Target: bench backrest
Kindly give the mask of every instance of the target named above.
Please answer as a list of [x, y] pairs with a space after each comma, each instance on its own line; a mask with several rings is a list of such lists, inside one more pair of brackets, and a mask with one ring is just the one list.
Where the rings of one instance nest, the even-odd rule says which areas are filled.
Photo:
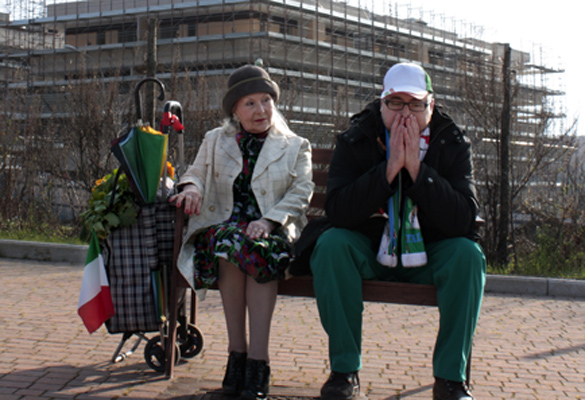
[[315, 184], [314, 192], [307, 215], [310, 218], [317, 216], [324, 215], [324, 209], [327, 181], [327, 177], [329, 166], [333, 153], [333, 149], [329, 148], [312, 148], [312, 155], [313, 181]]

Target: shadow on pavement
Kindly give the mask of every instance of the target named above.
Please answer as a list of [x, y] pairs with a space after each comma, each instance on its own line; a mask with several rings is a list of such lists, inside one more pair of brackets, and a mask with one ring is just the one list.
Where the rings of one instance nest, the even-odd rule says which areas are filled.
[[0, 375], [0, 387], [6, 390], [43, 392], [43, 398], [80, 398], [90, 400], [109, 400], [116, 396], [125, 389], [134, 391], [139, 390], [141, 385], [148, 384], [165, 379], [163, 375], [153, 371], [137, 370], [135, 365], [121, 366], [113, 370], [108, 368], [111, 362], [85, 365], [81, 367], [67, 365], [49, 366], [42, 368], [16, 370], [6, 374]]

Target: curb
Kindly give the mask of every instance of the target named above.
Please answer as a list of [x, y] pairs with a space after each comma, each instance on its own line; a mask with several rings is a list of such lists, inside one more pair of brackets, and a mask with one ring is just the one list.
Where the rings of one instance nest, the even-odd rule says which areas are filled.
[[45, 243], [14, 240], [0, 240], [0, 257], [39, 261], [62, 262], [80, 266], [84, 266], [86, 258], [89, 245], [75, 245], [52, 243]]
[[[553, 296], [585, 299], [585, 281], [564, 279], [495, 275], [489, 274], [486, 279], [485, 292], [488, 293], [541, 296]], [[74, 245], [11, 240], [0, 240], [0, 258], [10, 258], [17, 259], [68, 263], [74, 266], [84, 266], [88, 249], [88, 245]]]
[[551, 278], [523, 277], [518, 276], [488, 275], [485, 288], [485, 293], [518, 294], [538, 296], [547, 296], [570, 297], [585, 299], [585, 281], [578, 280]]

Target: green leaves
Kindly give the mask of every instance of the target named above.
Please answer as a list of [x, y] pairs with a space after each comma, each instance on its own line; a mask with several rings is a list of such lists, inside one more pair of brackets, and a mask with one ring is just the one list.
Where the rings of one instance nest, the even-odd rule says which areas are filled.
[[[88, 203], [88, 209], [80, 215], [82, 220], [89, 231], [94, 230], [100, 239], [105, 239], [113, 229], [120, 228], [131, 225], [136, 222], [138, 212], [138, 208], [135, 203], [133, 194], [131, 190], [127, 179], [124, 174], [120, 174], [116, 185], [114, 185], [117, 170], [114, 170], [112, 173], [97, 181], [95, 186], [92, 190], [91, 198]], [[112, 203], [112, 197], [115, 199]]]

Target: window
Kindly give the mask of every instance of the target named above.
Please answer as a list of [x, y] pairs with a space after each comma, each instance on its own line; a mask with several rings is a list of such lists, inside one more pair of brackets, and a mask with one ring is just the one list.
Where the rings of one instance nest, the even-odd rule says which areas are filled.
[[78, 46], [83, 46], [96, 44], [101, 45], [113, 43], [136, 42], [137, 40], [137, 23], [130, 23], [128, 24], [113, 24], [97, 26], [92, 26], [80, 28], [71, 28], [66, 30], [65, 34], [68, 39], [68, 43], [76, 42]]
[[179, 36], [179, 27], [180, 27], [179, 23], [172, 20], [166, 20], [160, 22], [159, 29], [159, 39], [171, 39], [175, 38]]
[[281, 17], [273, 16], [271, 18], [271, 22], [279, 27], [279, 33], [283, 34], [296, 35], [298, 34], [298, 21], [291, 19], [286, 19]]
[[429, 58], [429, 63], [433, 64], [438, 65], [444, 66], [445, 62], [445, 58], [444, 53], [439, 51], [433, 50], [429, 50], [428, 54]]
[[197, 24], [195, 21], [191, 21], [187, 23], [187, 35], [190, 37], [197, 36]]

